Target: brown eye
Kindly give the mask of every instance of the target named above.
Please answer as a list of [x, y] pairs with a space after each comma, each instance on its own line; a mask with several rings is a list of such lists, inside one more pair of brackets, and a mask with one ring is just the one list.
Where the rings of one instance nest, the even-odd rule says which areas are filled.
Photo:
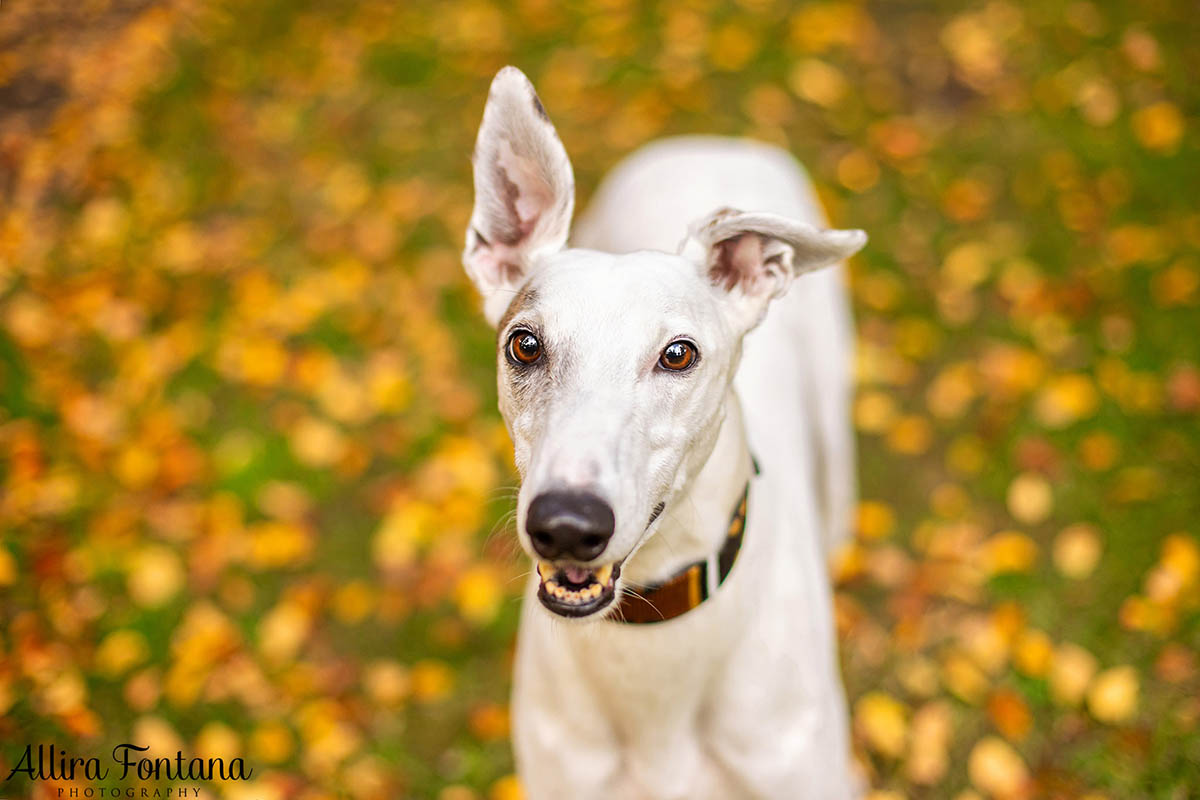
[[697, 357], [697, 351], [694, 345], [684, 340], [678, 340], [671, 343], [663, 350], [659, 360], [659, 365], [666, 370], [675, 371], [687, 370], [695, 361]]
[[537, 337], [531, 332], [524, 330], [517, 330], [510, 337], [508, 345], [508, 353], [511, 360], [515, 363], [523, 365], [533, 364], [541, 357], [541, 344]]

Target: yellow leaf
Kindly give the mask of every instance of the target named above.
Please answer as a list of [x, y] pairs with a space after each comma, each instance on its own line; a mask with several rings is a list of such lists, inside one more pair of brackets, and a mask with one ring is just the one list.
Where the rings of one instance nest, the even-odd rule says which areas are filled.
[[1007, 344], [998, 344], [990, 347], [984, 351], [979, 367], [981, 375], [981, 383], [987, 390], [989, 395], [1015, 395], [1029, 392], [1037, 386], [1045, 371], [1045, 363], [1036, 353], [1029, 349]]
[[100, 642], [95, 655], [95, 667], [108, 678], [116, 678], [148, 659], [150, 655], [149, 645], [144, 635], [137, 631], [122, 628], [109, 634]]
[[888, 432], [887, 443], [890, 449], [897, 453], [904, 455], [919, 455], [923, 453], [929, 448], [932, 438], [932, 429], [929, 423], [925, 418], [915, 415], [906, 415], [897, 420]]
[[11, 680], [8, 676], [0, 675], [0, 714], [4, 714], [8, 712], [17, 699]]
[[413, 666], [410, 675], [413, 698], [423, 702], [435, 702], [445, 699], [450, 693], [454, 683], [454, 673], [446, 663], [438, 660], [428, 659], [419, 662]]
[[1098, 407], [1098, 394], [1090, 378], [1081, 374], [1067, 374], [1052, 378], [1038, 394], [1035, 402], [1034, 413], [1041, 424], [1050, 429], [1061, 429], [1093, 415]]
[[241, 752], [241, 742], [238, 733], [228, 725], [217, 721], [212, 721], [205, 724], [197, 734], [194, 746], [195, 755], [202, 758], [221, 758], [228, 761], [239, 756]]
[[[877, 269], [856, 277], [854, 281], [854, 289], [856, 294], [867, 307], [882, 311], [893, 310], [902, 298], [904, 287], [898, 278], [891, 272]], [[866, 356], [869, 351], [864, 351], [861, 355]], [[893, 358], [894, 354], [887, 354]]]
[[962, 289], [971, 289], [986, 280], [990, 272], [992, 255], [990, 246], [982, 242], [972, 241], [955, 246], [946, 256], [941, 270], [942, 278], [955, 287]]
[[1161, 101], [1140, 109], [1132, 115], [1132, 124], [1134, 133], [1139, 142], [1147, 149], [1169, 154], [1177, 149], [1185, 128], [1185, 120], [1177, 106], [1167, 101]]
[[1163, 545], [1161, 560], [1161, 565], [1175, 577], [1182, 588], [1189, 588], [1195, 585], [1200, 575], [1200, 547], [1195, 538], [1185, 533], [1176, 533], [1167, 537]]
[[283, 601], [270, 610], [261, 620], [258, 627], [258, 639], [259, 649], [268, 660], [278, 663], [289, 661], [293, 658], [309, 634], [311, 623], [311, 618], [307, 611], [294, 602]]
[[893, 532], [895, 525], [895, 516], [890, 506], [880, 501], [865, 500], [859, 503], [857, 519], [857, 532], [862, 539], [872, 541], [886, 538]]
[[1104, 432], [1097, 432], [1086, 435], [1079, 445], [1079, 456], [1084, 466], [1093, 471], [1100, 471], [1109, 469], [1116, 463], [1120, 449], [1120, 444], [1112, 435]]
[[344, 781], [351, 797], [357, 800], [369, 800], [394, 796], [394, 789], [390, 789], [393, 779], [394, 767], [379, 756], [368, 754], [357, 759], [343, 770]]
[[963, 362], [946, 366], [932, 381], [926, 393], [926, 403], [932, 415], [941, 419], [956, 419], [963, 415], [977, 395], [975, 370], [972, 365]]
[[1088, 708], [1094, 718], [1102, 722], [1113, 724], [1128, 722], [1136, 715], [1138, 705], [1139, 681], [1137, 673], [1134, 667], [1126, 665], [1111, 668], [1097, 675], [1088, 691], [1087, 698]]
[[951, 651], [942, 659], [942, 680], [947, 689], [958, 698], [969, 704], [979, 704], [983, 700], [988, 688], [988, 679], [974, 661], [961, 652]]
[[906, 766], [906, 775], [915, 783], [926, 785], [936, 784], [944, 777], [948, 769], [948, 750], [952, 732], [952, 716], [949, 704], [943, 700], [938, 700], [921, 707], [914, 715], [912, 720], [910, 753]]
[[372, 662], [364, 668], [363, 677], [364, 689], [372, 700], [387, 708], [395, 707], [408, 696], [411, 684], [409, 672], [398, 662], [389, 660]]
[[959, 222], [965, 222], [980, 219], [989, 211], [993, 199], [994, 191], [990, 185], [981, 180], [967, 177], [953, 180], [942, 195], [943, 207], [950, 218]]
[[872, 691], [863, 696], [855, 703], [854, 716], [855, 729], [866, 742], [867, 746], [881, 754], [893, 758], [899, 758], [906, 748], [908, 732], [907, 711], [904, 705], [890, 695], [880, 691]]
[[292, 732], [284, 723], [277, 721], [269, 721], [258, 724], [251, 734], [249, 745], [250, 758], [271, 765], [279, 764], [287, 760], [291, 755], [294, 749], [294, 738]]
[[871, 29], [871, 19], [864, 10], [849, 2], [823, 2], [800, 5], [791, 17], [789, 39], [794, 46], [805, 52], [821, 52], [838, 45], [849, 46], [862, 41]]
[[991, 536], [982, 546], [982, 567], [992, 574], [1030, 571], [1036, 563], [1038, 555], [1038, 546], [1028, 535], [1015, 531], [1004, 531]]
[[714, 67], [721, 70], [730, 71], [739, 70], [747, 64], [758, 50], [758, 38], [750, 31], [738, 24], [728, 23], [717, 29], [710, 42], [709, 58]]
[[1030, 776], [1025, 763], [1019, 753], [1010, 745], [998, 737], [990, 736], [981, 740], [973, 747], [968, 759], [968, 775], [973, 785], [997, 800], [1021, 797], [1027, 792]]
[[820, 106], [827, 108], [835, 106], [847, 93], [849, 85], [840, 70], [818, 59], [810, 58], [796, 62], [789, 74], [789, 86], [799, 97]]
[[129, 560], [126, 582], [131, 597], [139, 605], [152, 608], [163, 605], [178, 593], [185, 581], [185, 574], [181, 560], [174, 550], [164, 545], [151, 544], [144, 547], [135, 553]]
[[958, 627], [957, 634], [964, 650], [978, 666], [986, 672], [993, 675], [999, 672], [1007, 662], [1009, 654], [1009, 640], [998, 624], [998, 618], [994, 615], [977, 615], [966, 618]]
[[[247, 781], [226, 781], [227, 786], [222, 789], [222, 800], [285, 800], [284, 790], [279, 782], [272, 782], [267, 779], [259, 779], [255, 777]], [[319, 793], [314, 796], [314, 800], [333, 800], [328, 796], [323, 796]]]
[[839, 182], [848, 189], [855, 192], [862, 193], [873, 187], [878, 181], [880, 177], [880, 170], [877, 162], [866, 150], [856, 149], [848, 153], [839, 160], [836, 166], [836, 172]]
[[1018, 671], [1031, 677], [1044, 677], [1050, 669], [1054, 656], [1054, 649], [1052, 641], [1043, 631], [1032, 629], [1021, 634], [1017, 639], [1014, 651], [1014, 664]]
[[1053, 700], [1058, 704], [1064, 706], [1078, 706], [1097, 668], [1097, 661], [1091, 653], [1079, 646], [1071, 643], [1064, 643], [1055, 650], [1050, 675], [1050, 690]]
[[363, 621], [371, 611], [375, 602], [375, 594], [370, 584], [366, 580], [357, 579], [349, 582], [338, 589], [335, 593], [332, 600], [332, 609], [335, 616], [345, 624], [355, 624]]
[[896, 676], [904, 690], [911, 695], [926, 698], [932, 697], [938, 690], [940, 685], [936, 664], [928, 658], [923, 656], [914, 656], [901, 661], [896, 668]]
[[78, 216], [81, 236], [90, 244], [100, 248], [117, 244], [124, 238], [128, 231], [130, 216], [128, 209], [118, 199], [110, 197], [102, 197], [90, 200]]
[[0, 546], [0, 586], [10, 586], [16, 581], [17, 575], [17, 566], [16, 561], [11, 552], [6, 546]]
[[254, 569], [271, 569], [295, 565], [304, 561], [311, 555], [313, 544], [311, 535], [304, 527], [290, 522], [274, 521], [266, 521], [250, 527], [247, 532], [249, 536], [249, 548], [247, 562]]
[[158, 473], [159, 463], [157, 456], [149, 449], [139, 444], [131, 444], [121, 449], [114, 467], [116, 476], [121, 483], [131, 489], [140, 489], [149, 485], [154, 479]]
[[964, 475], [975, 475], [986, 465], [987, 452], [982, 440], [977, 436], [970, 434], [962, 434], [953, 439], [947, 449], [946, 458], [947, 466], [954, 471]]
[[275, 386], [281, 381], [287, 368], [288, 354], [284, 347], [276, 340], [266, 336], [256, 335], [239, 342], [234, 348], [236, 374], [249, 383], [259, 386]]
[[523, 800], [524, 796], [520, 783], [515, 775], [509, 775], [501, 778], [492, 784], [489, 794], [489, 800]]
[[38, 693], [38, 704], [51, 714], [58, 715], [70, 715], [84, 710], [88, 699], [88, 691], [82, 675], [73, 669], [66, 669], [49, 679]]
[[879, 391], [865, 391], [860, 394], [855, 403], [854, 410], [854, 418], [857, 428], [863, 432], [878, 434], [885, 432], [893, 423], [898, 413], [895, 402], [889, 394]]
[[1169, 307], [1189, 305], [1196, 303], [1197, 291], [1200, 287], [1200, 270], [1183, 262], [1179, 262], [1154, 274], [1151, 283], [1151, 291], [1157, 305], [1165, 308]]
[[1036, 473], [1026, 472], [1020, 474], [1010, 483], [1007, 494], [1007, 506], [1014, 519], [1025, 524], [1037, 524], [1047, 519], [1053, 508], [1053, 493], [1050, 485], [1045, 477]]
[[363, 206], [370, 196], [371, 188], [365, 172], [356, 164], [347, 162], [338, 165], [330, 172], [324, 187], [324, 199], [335, 213], [347, 214]]
[[130, 741], [149, 748], [149, 752], [156, 753], [174, 753], [184, 750], [184, 743], [169, 722], [160, 716], [142, 716], [133, 723]]
[[455, 590], [455, 600], [464, 618], [475, 625], [485, 625], [494, 619], [498, 611], [502, 596], [500, 581], [494, 568], [488, 565], [477, 565], [466, 570], [460, 577]]
[[1053, 547], [1053, 561], [1060, 573], [1072, 579], [1081, 580], [1092, 574], [1100, 559], [1102, 548], [1099, 532], [1095, 527], [1086, 523], [1077, 523], [1062, 530], [1056, 538]]
[[422, 502], [406, 502], [400, 504], [387, 514], [375, 536], [372, 546], [374, 561], [379, 567], [389, 570], [400, 569], [411, 565], [415, 559], [418, 548], [432, 537], [438, 526], [438, 516], [434, 507]]
[[302, 419], [293, 428], [290, 439], [292, 451], [298, 460], [311, 467], [327, 467], [339, 461], [345, 453], [348, 445], [345, 436], [336, 426], [324, 420], [309, 416]]

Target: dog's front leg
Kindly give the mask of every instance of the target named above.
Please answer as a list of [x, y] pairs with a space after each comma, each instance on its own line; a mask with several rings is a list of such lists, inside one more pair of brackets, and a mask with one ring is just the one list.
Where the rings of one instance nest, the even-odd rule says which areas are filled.
[[579, 654], [560, 628], [562, 624], [548, 618], [535, 599], [527, 598], [518, 638], [512, 703], [514, 752], [525, 795], [530, 800], [560, 800], [564, 797], [581, 800], [633, 797], [621, 792], [623, 786], [619, 743], [603, 706], [578, 664]]

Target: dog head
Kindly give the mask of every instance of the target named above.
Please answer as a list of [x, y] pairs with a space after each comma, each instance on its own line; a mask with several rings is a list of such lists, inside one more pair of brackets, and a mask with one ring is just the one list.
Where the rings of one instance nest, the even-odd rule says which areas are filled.
[[796, 275], [841, 261], [864, 246], [863, 232], [822, 230], [771, 214], [719, 209], [690, 226], [688, 256], [647, 251], [618, 255], [566, 247], [574, 203], [574, 179], [569, 159], [532, 85], [519, 70], [506, 66], [493, 80], [474, 152], [475, 203], [463, 256], [465, 268], [484, 298], [485, 315], [497, 329], [498, 403], [511, 435], [521, 479], [516, 524], [522, 546], [539, 565], [542, 604], [562, 617], [596, 617], [619, 596], [621, 564], [655, 531], [655, 520], [686, 488], [711, 454], [723, 417], [724, 402], [738, 364], [743, 335], [761, 320], [771, 299], [784, 293]]

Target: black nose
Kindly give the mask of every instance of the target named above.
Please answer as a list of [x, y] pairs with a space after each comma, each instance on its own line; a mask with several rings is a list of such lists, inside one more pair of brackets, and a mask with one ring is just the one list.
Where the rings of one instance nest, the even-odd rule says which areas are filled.
[[590, 492], [559, 490], [538, 494], [529, 505], [525, 527], [531, 539], [534, 550], [545, 559], [565, 557], [581, 561], [591, 560], [602, 552], [613, 534], [615, 522], [612, 508], [601, 498]]

